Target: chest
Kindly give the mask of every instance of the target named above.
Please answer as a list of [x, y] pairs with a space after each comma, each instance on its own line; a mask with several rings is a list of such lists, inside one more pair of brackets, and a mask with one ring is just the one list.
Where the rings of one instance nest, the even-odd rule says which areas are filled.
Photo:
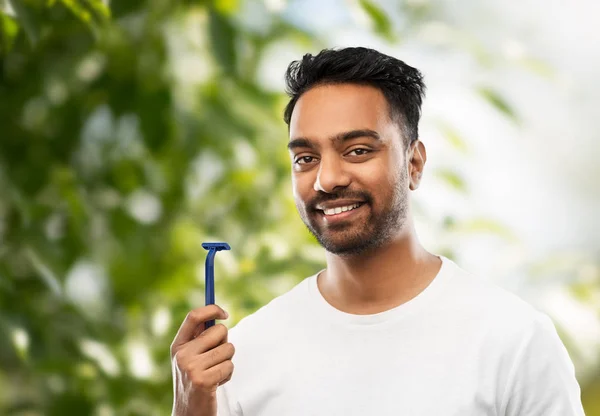
[[446, 416], [474, 414], [495, 416], [497, 386], [493, 359], [487, 358], [480, 342], [452, 338], [432, 339], [425, 334], [411, 334], [358, 331], [354, 333], [305, 337], [290, 335], [260, 361], [236, 364], [236, 372], [241, 371], [240, 378], [254, 377], [255, 383], [245, 383], [239, 394], [240, 404], [246, 416], [261, 415], [327, 415], [332, 416], [375, 415]]

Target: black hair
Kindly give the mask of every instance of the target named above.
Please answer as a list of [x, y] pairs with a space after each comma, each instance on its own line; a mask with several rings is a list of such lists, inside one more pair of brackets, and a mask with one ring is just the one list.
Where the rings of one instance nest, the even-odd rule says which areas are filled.
[[284, 120], [289, 128], [292, 112], [300, 96], [311, 88], [316, 86], [347, 83], [372, 86], [378, 88], [387, 100], [390, 111], [390, 118], [399, 124], [407, 145], [418, 139], [418, 124], [421, 114], [421, 106], [425, 91], [422, 74], [415, 68], [396, 58], [384, 54], [376, 50], [363, 47], [349, 47], [341, 49], [324, 49], [315, 56], [309, 53], [305, 54], [301, 60], [292, 61], [285, 72], [286, 92], [291, 98], [284, 111]]

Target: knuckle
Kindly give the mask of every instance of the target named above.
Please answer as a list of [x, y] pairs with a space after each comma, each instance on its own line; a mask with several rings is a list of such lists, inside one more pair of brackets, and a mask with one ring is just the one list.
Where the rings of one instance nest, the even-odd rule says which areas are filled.
[[182, 366], [182, 355], [180, 350], [173, 355], [173, 361], [178, 368], [181, 368]]
[[189, 361], [182, 352], [183, 351], [177, 351], [173, 357], [173, 361], [176, 367], [182, 372], [187, 372], [190, 370], [189, 365]]
[[201, 389], [208, 387], [207, 384], [206, 380], [203, 378], [201, 374], [199, 375], [193, 375], [190, 380], [193, 385], [194, 386]]
[[226, 370], [227, 374], [231, 375], [232, 374], [234, 369], [234, 365], [232, 361], [230, 360], [228, 360], [226, 366]]
[[222, 385], [226, 383], [232, 379], [232, 373], [230, 372], [228, 376], [223, 380], [218, 384], [221, 385]]
[[208, 357], [210, 361], [217, 361], [219, 358], [219, 352], [217, 349], [213, 349], [208, 351]]
[[193, 322], [198, 322], [199, 320], [198, 312], [195, 308], [194, 310], [189, 311], [185, 319], [190, 321]]
[[218, 329], [215, 330], [219, 333], [219, 335], [223, 336], [227, 335], [228, 331], [227, 327], [224, 324], [220, 323], [218, 324], [217, 324], [214, 326]]
[[219, 368], [219, 378], [220, 380], [225, 379], [228, 375], [228, 371], [226, 367], [227, 366], [223, 366]]

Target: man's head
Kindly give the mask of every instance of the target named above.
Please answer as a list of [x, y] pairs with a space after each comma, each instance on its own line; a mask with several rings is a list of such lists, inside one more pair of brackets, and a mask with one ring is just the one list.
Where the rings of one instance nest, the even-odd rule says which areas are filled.
[[[307, 54], [301, 60], [292, 62], [286, 73], [287, 91], [291, 98], [284, 115], [290, 134], [289, 146], [292, 159], [292, 174], [295, 202], [301, 217], [308, 228], [328, 251], [341, 255], [358, 254], [381, 246], [395, 238], [403, 228], [408, 215], [408, 189], [417, 189], [426, 156], [424, 146], [418, 139], [418, 124], [424, 88], [420, 72], [397, 59], [367, 48], [348, 48], [340, 50], [325, 50], [314, 56]], [[332, 214], [342, 208], [353, 208], [346, 212]]]

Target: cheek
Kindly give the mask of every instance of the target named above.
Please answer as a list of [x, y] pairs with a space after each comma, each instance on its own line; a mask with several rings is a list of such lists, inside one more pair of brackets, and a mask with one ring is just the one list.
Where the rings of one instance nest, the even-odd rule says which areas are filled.
[[395, 172], [396, 168], [389, 164], [387, 159], [382, 159], [362, 166], [360, 176], [362, 178], [363, 186], [367, 187], [367, 190], [376, 195], [387, 193], [389, 188], [393, 187], [398, 175]]
[[393, 158], [385, 158], [371, 164], [364, 165], [360, 173], [361, 183], [358, 188], [362, 189], [371, 194], [373, 207], [376, 213], [393, 203], [394, 198], [397, 193], [397, 189], [400, 185], [401, 177], [400, 166], [391, 164]]
[[301, 205], [308, 200], [311, 187], [309, 182], [309, 178], [298, 175], [292, 174], [292, 188], [293, 196], [297, 206]]
[[404, 155], [401, 149], [394, 149], [394, 151], [391, 151], [386, 159], [387, 166], [386, 167], [386, 182], [390, 190], [392, 191], [396, 188], [405, 186], [405, 182], [406, 172], [407, 167], [405, 161]]

